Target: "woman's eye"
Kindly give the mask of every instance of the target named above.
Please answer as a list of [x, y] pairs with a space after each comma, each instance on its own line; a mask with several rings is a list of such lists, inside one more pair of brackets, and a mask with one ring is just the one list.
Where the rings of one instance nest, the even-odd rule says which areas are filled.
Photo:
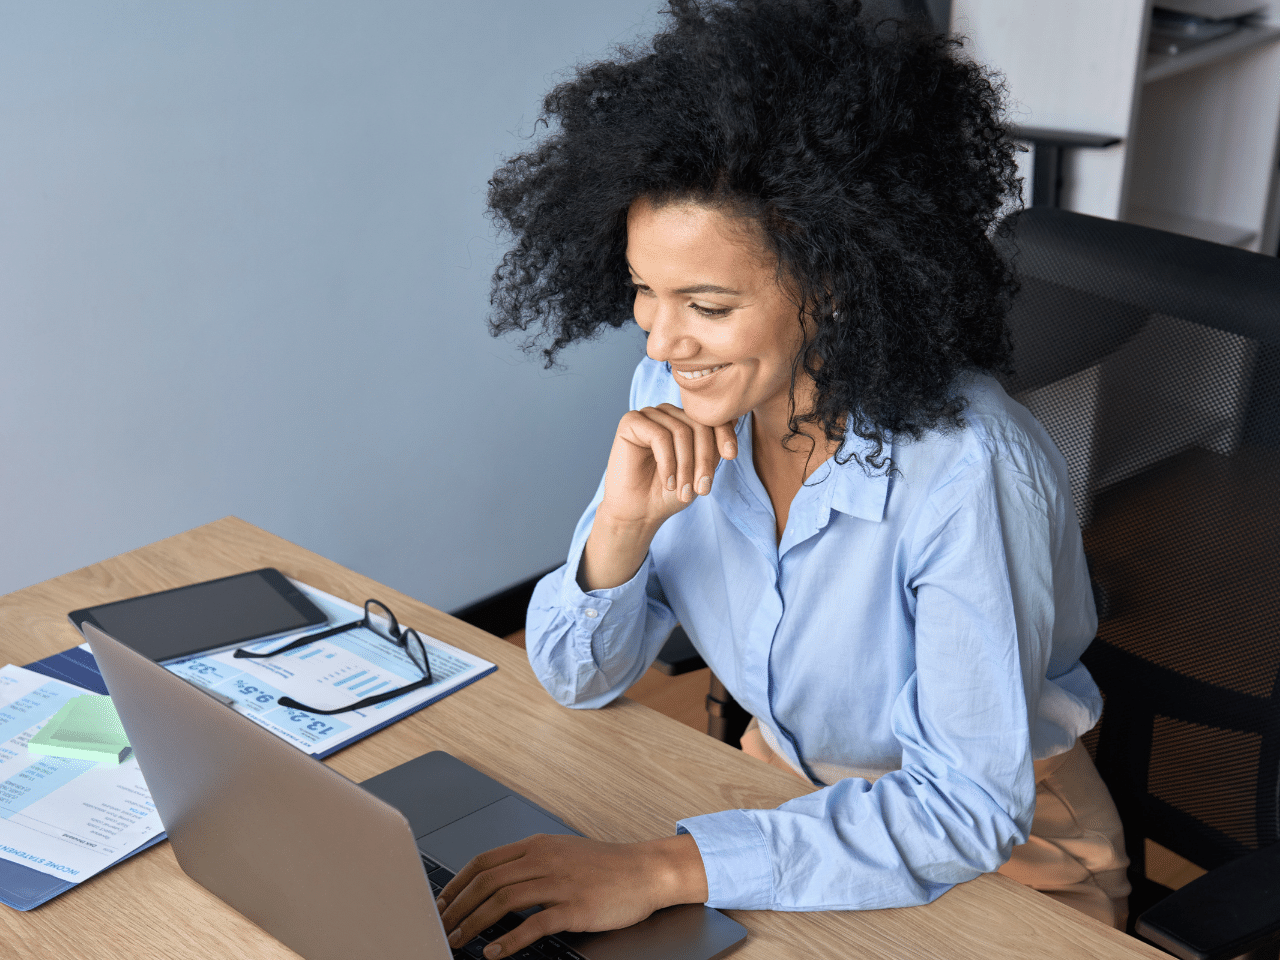
[[694, 311], [704, 316], [711, 317], [720, 317], [728, 314], [731, 308], [705, 306], [697, 303], [689, 304]]
[[642, 295], [647, 296], [652, 295], [652, 290], [647, 286], [633, 282], [632, 285], [637, 295]]

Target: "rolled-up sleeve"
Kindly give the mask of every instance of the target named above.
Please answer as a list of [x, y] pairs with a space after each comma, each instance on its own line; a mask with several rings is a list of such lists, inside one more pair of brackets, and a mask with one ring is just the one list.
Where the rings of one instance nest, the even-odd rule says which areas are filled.
[[568, 562], [542, 579], [535, 588], [526, 617], [526, 649], [533, 671], [548, 692], [563, 705], [580, 708], [599, 708], [623, 693], [650, 667], [677, 620], [665, 602], [648, 556], [632, 579], [614, 588], [584, 592], [577, 583], [577, 572], [604, 483], [576, 529]]

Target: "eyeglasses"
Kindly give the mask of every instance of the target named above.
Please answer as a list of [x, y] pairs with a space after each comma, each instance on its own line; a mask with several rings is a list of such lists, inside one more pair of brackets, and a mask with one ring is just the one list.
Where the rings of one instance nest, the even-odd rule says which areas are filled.
[[[323, 639], [359, 628], [364, 628], [402, 648], [411, 660], [425, 674], [421, 680], [362, 699], [350, 705], [333, 709], [321, 709], [303, 704], [288, 696], [279, 697], [278, 703], [283, 707], [302, 710], [316, 715], [332, 715], [375, 705], [428, 685], [434, 682], [426, 646], [419, 634], [411, 628], [401, 628], [391, 610], [379, 600], [369, 599], [364, 603], [364, 617], [360, 620], [302, 637], [278, 649], [267, 652], [255, 652], [242, 648], [235, 651], [233, 657], [261, 659], [283, 654]], [[373, 613], [372, 607], [377, 607], [380, 613]]]

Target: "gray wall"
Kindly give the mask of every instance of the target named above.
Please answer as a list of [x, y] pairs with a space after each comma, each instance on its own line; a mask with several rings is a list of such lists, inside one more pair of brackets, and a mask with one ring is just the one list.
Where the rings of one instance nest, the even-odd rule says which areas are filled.
[[636, 328], [575, 349], [563, 370], [549, 372], [485, 330], [489, 273], [500, 251], [482, 211], [486, 180], [501, 157], [526, 145], [541, 96], [572, 62], [599, 56], [655, 24], [656, 0], [186, 0], [0, 0], [0, 575], [2, 594], [231, 513], [440, 607], [454, 609], [561, 561], [574, 522], [598, 480], [642, 342]]

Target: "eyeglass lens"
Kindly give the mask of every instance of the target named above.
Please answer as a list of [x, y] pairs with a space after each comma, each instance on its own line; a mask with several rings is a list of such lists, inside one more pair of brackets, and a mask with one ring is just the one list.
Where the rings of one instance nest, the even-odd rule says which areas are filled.
[[406, 652], [428, 679], [433, 678], [425, 645], [418, 633], [410, 627], [403, 631], [401, 639]]
[[319, 636], [326, 636], [361, 626], [401, 647], [424, 675], [422, 679], [391, 690], [372, 695], [347, 706], [328, 709], [313, 707], [286, 696], [280, 698], [278, 702], [283, 706], [325, 716], [373, 706], [435, 682], [431, 669], [426, 646], [419, 634], [411, 628], [401, 629], [391, 610], [379, 601], [370, 598], [365, 604], [365, 615], [363, 621], [344, 625], [326, 634], [307, 637], [279, 650], [259, 655], [237, 650], [236, 656], [269, 656], [311, 641]]
[[365, 614], [364, 623], [365, 627], [386, 639], [399, 643], [401, 639], [401, 630], [395, 616], [385, 604], [373, 599], [368, 599], [364, 606]]

